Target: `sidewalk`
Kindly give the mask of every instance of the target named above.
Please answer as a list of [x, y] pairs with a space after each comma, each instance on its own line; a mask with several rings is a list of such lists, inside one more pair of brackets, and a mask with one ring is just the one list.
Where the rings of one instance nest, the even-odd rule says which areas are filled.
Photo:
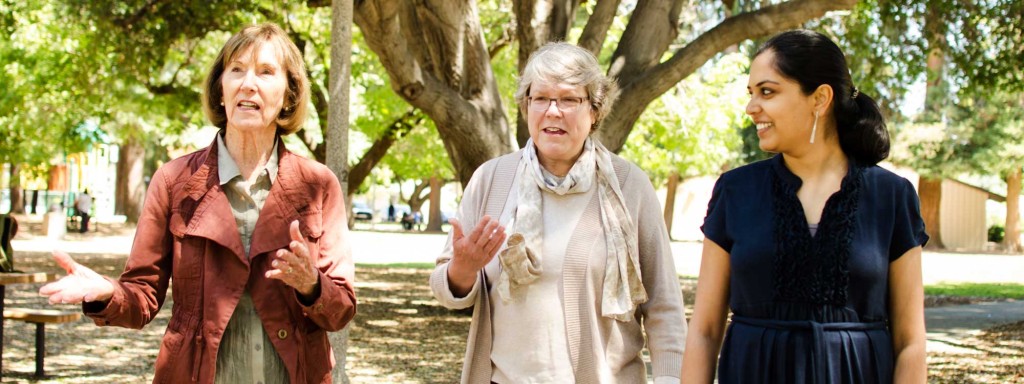
[[967, 354], [979, 354], [984, 353], [965, 345], [961, 340], [978, 334], [982, 330], [988, 329], [999, 325], [1024, 321], [1024, 300], [1007, 300], [1009, 301], [981, 303], [970, 305], [960, 305], [931, 308], [925, 310], [927, 337], [927, 351], [936, 352]]

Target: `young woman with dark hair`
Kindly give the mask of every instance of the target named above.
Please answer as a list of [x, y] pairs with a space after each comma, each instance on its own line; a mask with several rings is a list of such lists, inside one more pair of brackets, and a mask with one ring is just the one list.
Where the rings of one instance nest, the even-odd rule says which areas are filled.
[[[875, 165], [889, 155], [889, 136], [876, 102], [853, 86], [843, 52], [825, 35], [800, 29], [775, 36], [760, 49], [751, 65], [748, 90], [751, 95], [746, 111], [756, 125], [760, 148], [779, 155], [722, 174], [715, 187], [703, 228], [706, 237], [694, 311], [686, 345], [682, 378], [684, 382], [711, 383], [718, 365], [718, 383], [925, 383], [925, 335], [921, 273], [921, 248], [927, 240], [915, 190], [908, 181]], [[725, 327], [728, 309], [732, 311], [731, 326]]]

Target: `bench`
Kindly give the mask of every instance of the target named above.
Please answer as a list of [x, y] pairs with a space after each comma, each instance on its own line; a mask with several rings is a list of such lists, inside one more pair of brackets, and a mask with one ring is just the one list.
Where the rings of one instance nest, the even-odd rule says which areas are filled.
[[49, 323], [56, 324], [72, 322], [76, 321], [81, 318], [81, 313], [77, 312], [69, 312], [47, 309], [7, 308], [3, 310], [3, 320], [16, 320], [36, 324], [35, 342], [36, 346], [35, 367], [35, 378], [44, 378], [45, 333], [45, 324]]

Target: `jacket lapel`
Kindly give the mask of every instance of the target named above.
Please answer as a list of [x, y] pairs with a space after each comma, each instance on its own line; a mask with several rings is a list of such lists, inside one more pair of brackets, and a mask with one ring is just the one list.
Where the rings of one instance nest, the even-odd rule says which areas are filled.
[[[300, 217], [299, 210], [304, 203], [303, 194], [301, 172], [298, 168], [298, 157], [285, 149], [284, 142], [279, 140], [278, 145], [279, 170], [266, 201], [261, 211], [251, 239], [250, 254], [254, 256], [281, 248], [287, 248], [291, 240], [289, 233], [290, 223]], [[303, 227], [300, 223], [300, 230], [304, 235], [309, 236], [309, 229]]]
[[[217, 173], [217, 146], [215, 140], [212, 145], [208, 147], [205, 160], [192, 174], [183, 187], [183, 195], [175, 203], [180, 213], [187, 216], [172, 215], [172, 229], [178, 225], [186, 227], [181, 231], [184, 235], [202, 237], [208, 239], [229, 250], [245, 264], [248, 264], [230, 205], [224, 192], [219, 186], [219, 177]], [[180, 219], [180, 224], [176, 223]]]

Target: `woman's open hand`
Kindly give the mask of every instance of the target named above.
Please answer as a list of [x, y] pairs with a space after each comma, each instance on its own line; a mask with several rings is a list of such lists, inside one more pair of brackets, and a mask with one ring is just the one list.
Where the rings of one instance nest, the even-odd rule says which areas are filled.
[[507, 235], [504, 228], [499, 221], [488, 216], [484, 216], [469, 235], [465, 236], [460, 223], [456, 218], [448, 220], [452, 226], [453, 236], [452, 240], [453, 256], [448, 269], [448, 277], [452, 293], [458, 296], [465, 296], [471, 290], [476, 278], [476, 273], [491, 261], [504, 242]]
[[57, 264], [67, 272], [67, 276], [41, 287], [39, 293], [44, 296], [48, 296], [49, 304], [78, 304], [84, 302], [108, 302], [114, 293], [114, 285], [108, 280], [94, 271], [76, 262], [66, 253], [59, 251], [53, 251], [52, 255]]
[[268, 278], [276, 279], [296, 289], [303, 298], [312, 299], [319, 283], [319, 275], [305, 239], [299, 228], [299, 224], [297, 219], [290, 224], [289, 230], [291, 241], [288, 249], [281, 249], [276, 252], [271, 265], [274, 269], [269, 270], [264, 274]]

